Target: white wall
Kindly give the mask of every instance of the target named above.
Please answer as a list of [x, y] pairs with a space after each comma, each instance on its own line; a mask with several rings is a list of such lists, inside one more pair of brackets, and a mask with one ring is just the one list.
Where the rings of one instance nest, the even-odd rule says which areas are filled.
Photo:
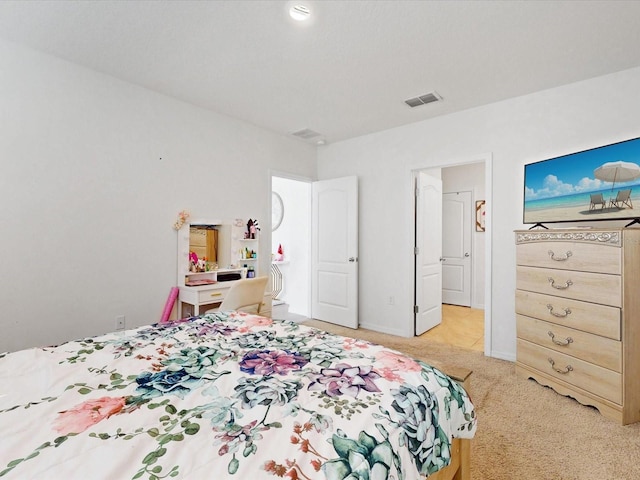
[[284, 205], [284, 214], [281, 226], [272, 233], [272, 252], [276, 254], [279, 244], [282, 244], [286, 263], [280, 265], [279, 268], [283, 275], [283, 290], [279, 298], [289, 305], [288, 312], [306, 316], [310, 316], [311, 244], [311, 183], [287, 178], [276, 177], [272, 178], [272, 190], [280, 194]]
[[[176, 233], [172, 227], [180, 210], [189, 209], [194, 217], [219, 219], [256, 218], [269, 231], [270, 168], [310, 178], [315, 176], [316, 148], [308, 145], [172, 99], [67, 62], [0, 41], [0, 160], [2, 167], [0, 177], [0, 264], [3, 270], [0, 279], [0, 352], [38, 345], [45, 345], [113, 330], [116, 315], [125, 315], [128, 328], [158, 321], [170, 288], [176, 283]], [[260, 270], [269, 272], [270, 235], [262, 236]]]
[[[412, 329], [413, 263], [410, 169], [457, 164], [489, 153], [492, 158], [492, 219], [487, 219], [492, 230], [492, 262], [489, 266], [493, 282], [491, 298], [492, 312], [491, 355], [508, 359], [515, 359], [516, 337], [514, 308], [515, 260], [514, 229], [522, 228], [523, 164], [639, 136], [640, 86], [640, 68], [601, 77], [365, 136], [319, 148], [318, 179], [357, 174], [360, 184], [360, 322], [363, 327], [410, 336]], [[384, 299], [391, 295], [396, 297], [396, 306], [385, 305]]]
[[480, 309], [484, 309], [485, 269], [485, 232], [477, 232], [475, 226], [475, 202], [479, 200], [486, 200], [485, 189], [485, 162], [474, 163], [450, 167], [442, 169], [443, 193], [462, 191], [472, 191], [472, 208], [474, 209], [472, 219], [472, 249], [471, 254], [472, 284], [471, 307]]

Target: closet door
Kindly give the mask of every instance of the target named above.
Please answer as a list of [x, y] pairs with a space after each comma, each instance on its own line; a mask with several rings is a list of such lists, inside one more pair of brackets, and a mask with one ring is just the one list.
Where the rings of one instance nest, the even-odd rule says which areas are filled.
[[321, 320], [352, 328], [358, 328], [358, 186], [357, 177], [344, 177], [342, 178], [314, 182], [312, 188], [312, 317]]
[[415, 272], [415, 334], [419, 335], [440, 324], [442, 320], [442, 237], [441, 233], [442, 217], [442, 183], [441, 179], [428, 175], [423, 172], [418, 172], [416, 179], [416, 205], [415, 209], [416, 215]]

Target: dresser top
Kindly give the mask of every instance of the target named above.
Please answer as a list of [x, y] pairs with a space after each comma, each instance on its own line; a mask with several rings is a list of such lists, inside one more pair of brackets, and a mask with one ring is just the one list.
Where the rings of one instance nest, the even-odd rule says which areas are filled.
[[539, 242], [557, 241], [580, 242], [620, 246], [622, 245], [622, 240], [625, 230], [621, 228], [595, 229], [590, 229], [583, 228], [579, 229], [560, 229], [538, 230], [516, 230], [516, 244]]

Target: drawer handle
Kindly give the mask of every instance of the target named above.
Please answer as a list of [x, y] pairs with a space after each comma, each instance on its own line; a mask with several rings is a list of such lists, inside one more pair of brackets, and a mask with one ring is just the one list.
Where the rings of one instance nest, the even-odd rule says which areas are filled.
[[553, 306], [551, 304], [547, 304], [547, 308], [548, 308], [550, 314], [556, 317], [561, 318], [567, 317], [570, 313], [571, 315], [571, 311], [568, 307], [563, 310], [564, 313], [558, 313], [554, 312]]
[[555, 339], [555, 335], [552, 331], [548, 331], [548, 334], [551, 338], [554, 344], [561, 346], [567, 346], [574, 341], [571, 337], [566, 337], [565, 341], [560, 341]]
[[217, 297], [222, 295], [222, 293], [218, 292], [213, 292], [215, 293], [211, 293], [210, 296], [213, 297]]
[[553, 359], [548, 357], [548, 361], [555, 372], [562, 374], [567, 374], [571, 371], [573, 371], [573, 367], [571, 365], [567, 365], [564, 370], [559, 369], [555, 367], [555, 363]]
[[555, 254], [551, 249], [550, 251], [549, 249], [548, 254], [552, 260], [557, 261], [565, 261], [569, 259], [572, 255], [572, 253], [571, 251], [567, 251], [564, 257], [560, 257], [556, 258], [555, 255]]
[[563, 290], [568, 288], [574, 283], [570, 280], [566, 280], [565, 285], [555, 285], [555, 281], [552, 277], [548, 277], [548, 280], [551, 286], [552, 287], [559, 290]]

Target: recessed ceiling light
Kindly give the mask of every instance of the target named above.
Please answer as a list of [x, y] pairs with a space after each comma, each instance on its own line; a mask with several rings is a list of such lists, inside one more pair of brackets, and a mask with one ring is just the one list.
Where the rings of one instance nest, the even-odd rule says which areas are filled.
[[310, 9], [306, 6], [301, 4], [297, 4], [290, 8], [289, 13], [292, 18], [297, 21], [304, 21], [309, 19], [311, 15]]

